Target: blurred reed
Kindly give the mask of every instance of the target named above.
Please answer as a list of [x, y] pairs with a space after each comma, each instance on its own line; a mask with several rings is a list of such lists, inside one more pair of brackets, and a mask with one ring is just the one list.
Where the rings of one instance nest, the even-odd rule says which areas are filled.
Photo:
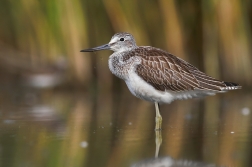
[[[0, 2], [2, 15], [0, 17], [1, 22], [0, 37], [0, 42], [4, 44], [1, 49], [4, 50], [4, 46], [12, 46], [16, 56], [20, 59], [21, 54], [30, 60], [28, 64], [34, 64], [44, 62], [51, 62], [55, 61], [56, 57], [65, 56], [69, 62], [70, 66], [68, 72], [70, 81], [76, 83], [80, 83], [84, 86], [88, 86], [95, 81], [99, 82], [105, 78], [101, 77], [92, 80], [97, 72], [102, 76], [107, 76], [111, 74], [108, 70], [96, 69], [92, 69], [96, 66], [107, 66], [107, 60], [94, 58], [95, 55], [90, 56], [79, 53], [80, 49], [98, 45], [107, 42], [115, 32], [124, 31], [131, 32], [136, 38], [138, 45], [151, 45], [165, 49], [172, 53], [189, 61], [214, 76], [248, 85], [252, 83], [249, 71], [252, 71], [251, 48], [251, 19], [248, 15], [251, 9], [249, 7], [250, 1], [217, 1], [213, 0], [201, 1], [201, 5], [196, 1], [187, 2], [179, 1], [138, 1], [100, 1], [92, 2], [85, 0], [62, 1], [54, 0], [41, 2], [36, 0], [4, 1]], [[113, 81], [110, 76], [109, 80]]]

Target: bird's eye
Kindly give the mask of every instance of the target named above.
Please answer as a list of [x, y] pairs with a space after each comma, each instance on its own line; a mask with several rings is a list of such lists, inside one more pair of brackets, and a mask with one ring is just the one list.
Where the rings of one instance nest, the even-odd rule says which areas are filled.
[[120, 41], [124, 41], [124, 38], [120, 38]]

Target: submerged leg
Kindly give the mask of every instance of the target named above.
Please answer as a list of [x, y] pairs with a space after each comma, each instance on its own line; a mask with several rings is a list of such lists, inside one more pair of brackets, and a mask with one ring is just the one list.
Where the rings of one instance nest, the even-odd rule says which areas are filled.
[[159, 150], [162, 143], [162, 131], [158, 130], [156, 130], [155, 133], [155, 141], [156, 145], [155, 158], [158, 158]]
[[156, 123], [155, 130], [161, 130], [162, 122], [162, 117], [159, 111], [159, 105], [156, 101], [155, 104], [156, 116], [155, 121]]

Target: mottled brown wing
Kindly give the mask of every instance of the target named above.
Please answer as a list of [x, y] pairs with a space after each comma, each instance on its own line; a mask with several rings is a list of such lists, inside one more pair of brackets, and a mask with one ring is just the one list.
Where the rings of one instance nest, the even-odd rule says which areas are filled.
[[[188, 91], [196, 89], [211, 90], [216, 91], [220, 91], [222, 86], [223, 87], [227, 86], [223, 82], [215, 79], [198, 70], [198, 69], [185, 61], [164, 51], [163, 50], [151, 47], [139, 47], [135, 52], [135, 56], [138, 56], [141, 60], [141, 64], [137, 65], [136, 69], [136, 73], [143, 79], [148, 83], [158, 90], [162, 91], [169, 90], [177, 92], [184, 91]], [[148, 53], [148, 55], [145, 54]]]

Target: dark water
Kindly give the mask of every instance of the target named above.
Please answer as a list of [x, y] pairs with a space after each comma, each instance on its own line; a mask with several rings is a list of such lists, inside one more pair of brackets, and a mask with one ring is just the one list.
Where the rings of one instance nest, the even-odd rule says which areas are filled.
[[161, 105], [161, 113], [163, 117], [163, 129], [160, 133], [154, 131], [154, 104], [141, 101], [134, 97], [126, 90], [119, 92], [99, 92], [96, 96], [88, 93], [76, 91], [47, 90], [43, 91], [20, 90], [9, 93], [2, 91], [0, 111], [0, 166], [7, 167], [107, 167], [146, 166], [166, 166], [229, 166], [251, 166], [252, 144], [252, 125], [251, 121], [252, 97], [249, 91], [246, 92], [239, 90], [206, 98], [202, 100], [194, 100], [176, 101], [169, 105]]

